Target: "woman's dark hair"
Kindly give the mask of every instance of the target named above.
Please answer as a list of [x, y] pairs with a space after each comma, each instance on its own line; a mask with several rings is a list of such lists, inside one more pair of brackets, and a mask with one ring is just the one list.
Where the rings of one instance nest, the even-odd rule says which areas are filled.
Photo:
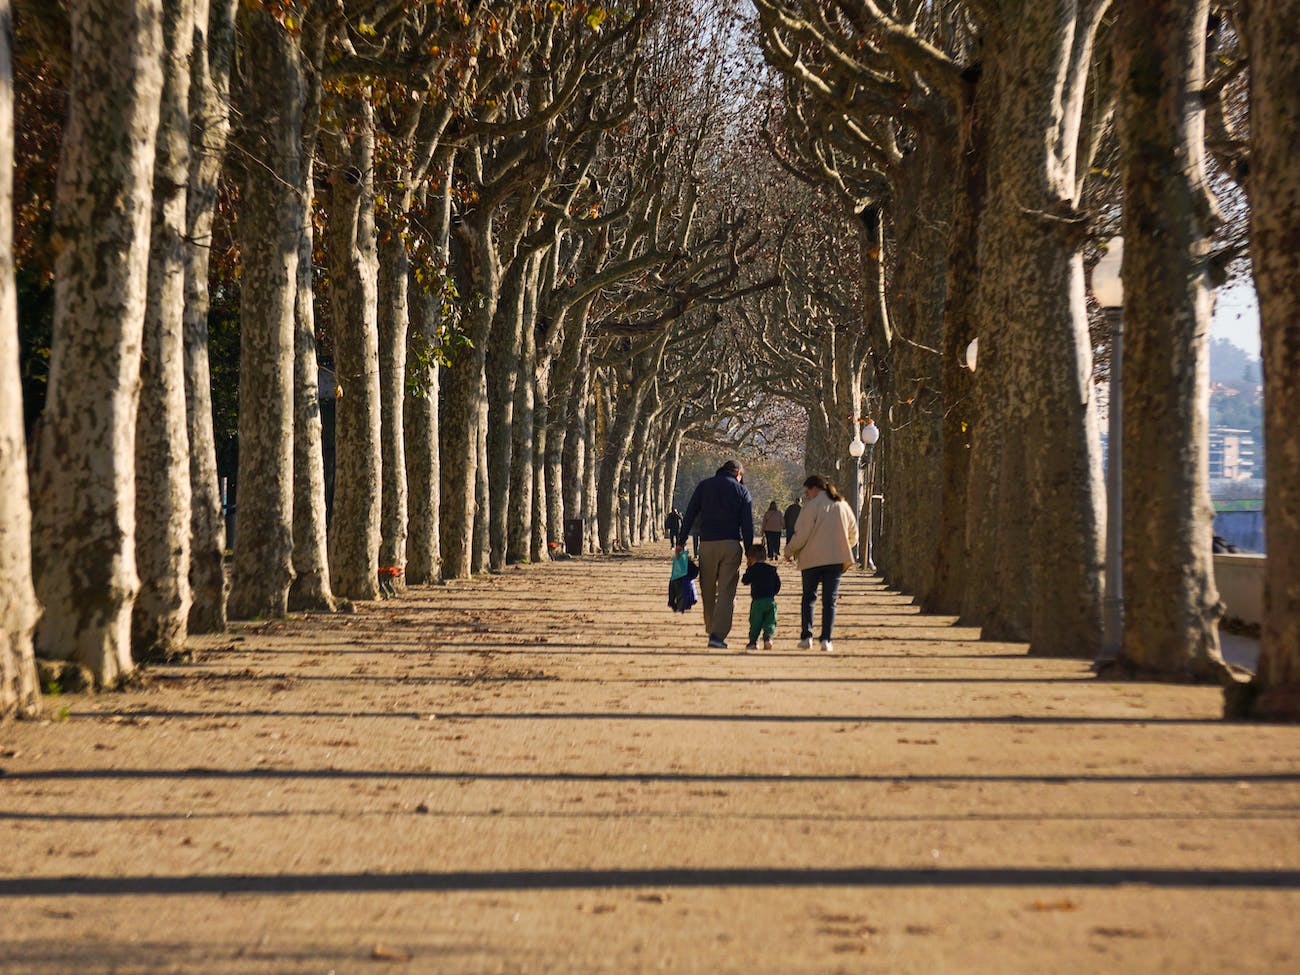
[[815, 488], [825, 492], [833, 501], [837, 502], [843, 500], [843, 498], [833, 485], [820, 475], [811, 475], [805, 481], [803, 486], [806, 488]]

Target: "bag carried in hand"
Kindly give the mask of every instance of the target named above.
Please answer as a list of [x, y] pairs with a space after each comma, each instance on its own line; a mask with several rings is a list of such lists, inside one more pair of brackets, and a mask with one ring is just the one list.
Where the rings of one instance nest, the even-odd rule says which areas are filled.
[[668, 595], [668, 605], [674, 612], [683, 613], [688, 611], [699, 599], [695, 580], [699, 574], [699, 566], [683, 551], [675, 556], [670, 579]]

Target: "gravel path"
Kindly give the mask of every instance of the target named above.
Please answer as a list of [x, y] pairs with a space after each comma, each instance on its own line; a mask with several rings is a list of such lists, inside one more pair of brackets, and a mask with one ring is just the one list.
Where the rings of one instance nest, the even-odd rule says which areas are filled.
[[0, 973], [369, 973], [611, 972], [790, 973], [1294, 972], [1300, 969], [1300, 728], [1225, 724], [1218, 689], [1094, 682], [1083, 662], [1028, 659], [1021, 645], [982, 643], [946, 618], [926, 617], [861, 573], [847, 578], [835, 655], [796, 651], [797, 573], [786, 567], [777, 650], [759, 654], [707, 650], [698, 611], [676, 618], [664, 606], [668, 560], [659, 552], [536, 566], [366, 605], [359, 614], [246, 625], [221, 638], [194, 640], [194, 664], [155, 669], [151, 687], [127, 694], [51, 699], [52, 721], [0, 727]]

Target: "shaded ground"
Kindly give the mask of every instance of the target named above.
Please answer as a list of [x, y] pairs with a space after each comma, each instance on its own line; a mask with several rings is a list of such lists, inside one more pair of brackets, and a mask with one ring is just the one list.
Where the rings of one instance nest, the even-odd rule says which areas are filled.
[[735, 972], [739, 973], [1284, 972], [1300, 970], [1300, 728], [1223, 724], [1218, 689], [1094, 682], [1082, 662], [1030, 660], [1019, 645], [980, 643], [946, 619], [923, 616], [862, 574], [847, 581], [835, 655], [795, 651], [796, 593], [782, 596], [778, 650], [754, 655], [706, 650], [698, 613], [676, 618], [663, 606], [668, 564], [659, 554], [561, 563], [414, 593], [351, 616], [248, 625], [221, 639], [197, 640], [194, 665], [159, 669], [154, 687], [131, 694], [55, 700], [65, 719], [0, 728], [0, 972], [350, 973], [355, 972]]

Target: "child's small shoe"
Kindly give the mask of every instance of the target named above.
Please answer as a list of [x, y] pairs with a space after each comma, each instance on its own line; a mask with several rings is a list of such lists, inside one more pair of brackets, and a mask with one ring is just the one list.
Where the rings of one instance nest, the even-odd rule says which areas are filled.
[[763, 650], [770, 651], [774, 649], [774, 644], [771, 637], [764, 637], [762, 645]]
[[745, 648], [747, 650], [757, 650], [758, 646], [756, 641], [750, 641]]

